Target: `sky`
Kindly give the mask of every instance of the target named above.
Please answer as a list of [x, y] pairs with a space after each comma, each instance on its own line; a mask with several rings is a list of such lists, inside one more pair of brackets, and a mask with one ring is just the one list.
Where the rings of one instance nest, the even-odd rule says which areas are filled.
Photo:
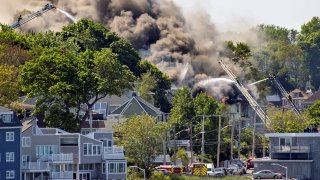
[[207, 12], [210, 16], [212, 22], [216, 24], [216, 28], [220, 31], [224, 32], [237, 30], [244, 31], [258, 24], [272, 24], [290, 29], [300, 30], [301, 25], [308, 21], [315, 16], [320, 16], [320, 0], [174, 0], [174, 2], [183, 8], [183, 13], [196, 12]]

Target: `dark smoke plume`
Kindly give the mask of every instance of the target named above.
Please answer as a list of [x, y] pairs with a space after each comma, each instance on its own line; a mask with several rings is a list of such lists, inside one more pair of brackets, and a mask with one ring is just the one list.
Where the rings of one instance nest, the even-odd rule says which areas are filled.
[[[142, 57], [153, 63], [162, 71], [172, 78], [176, 86], [181, 86], [188, 85], [194, 88], [201, 85], [200, 81], [207, 80], [212, 78], [221, 77], [224, 73], [216, 61], [218, 52], [223, 50], [221, 35], [216, 31], [215, 26], [210, 20], [210, 16], [203, 12], [195, 13], [187, 17], [183, 16], [181, 10], [170, 0], [50, 0], [53, 4], [75, 16], [79, 19], [84, 18], [88, 18], [104, 24], [113, 31], [117, 33], [122, 37], [128, 39], [139, 51]], [[23, 30], [40, 31], [45, 31], [49, 29], [57, 30], [71, 21], [57, 12], [51, 12], [23, 26]], [[231, 85], [224, 82], [204, 87], [209, 91], [219, 97], [224, 93], [233, 89]], [[27, 1], [15, 0], [25, 4], [30, 10], [36, 10], [43, 6], [46, 2], [42, 0], [31, 0]], [[244, 75], [241, 69], [237, 67], [232, 63], [227, 63], [238, 76]]]

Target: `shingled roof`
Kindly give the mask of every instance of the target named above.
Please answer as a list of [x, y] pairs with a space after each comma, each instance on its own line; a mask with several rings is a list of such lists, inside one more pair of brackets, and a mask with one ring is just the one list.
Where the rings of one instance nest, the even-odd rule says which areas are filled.
[[163, 114], [163, 112], [159, 110], [159, 109], [155, 107], [150, 103], [142, 99], [142, 98], [138, 96], [134, 96], [131, 98], [126, 102], [112, 112], [110, 113], [113, 114], [117, 114], [122, 115], [125, 117], [132, 116], [130, 115], [135, 115], [148, 114], [148, 115], [156, 117]]

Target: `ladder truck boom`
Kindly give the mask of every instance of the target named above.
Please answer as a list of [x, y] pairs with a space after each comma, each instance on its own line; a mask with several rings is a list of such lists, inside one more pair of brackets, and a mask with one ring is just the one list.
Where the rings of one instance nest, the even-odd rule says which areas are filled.
[[55, 8], [56, 8], [53, 4], [49, 3], [47, 4], [41, 9], [37, 11], [26, 17], [22, 17], [21, 14], [19, 17], [13, 24], [9, 26], [11, 29], [15, 29], [26, 23], [31, 20]]
[[270, 73], [269, 78], [275, 85], [281, 93], [283, 97], [284, 96], [287, 99], [293, 110], [298, 116], [302, 118], [302, 114], [301, 113], [293, 102], [292, 99], [292, 98], [287, 92], [278, 80], [277, 80], [275, 75], [271, 74]]
[[234, 83], [239, 90], [244, 96], [250, 105], [256, 113], [264, 123], [265, 124], [266, 124], [271, 121], [265, 112], [251, 95], [248, 91], [238, 79], [228, 67], [223, 63], [221, 59], [218, 59], [218, 62], [222, 68], [228, 75], [230, 78], [230, 79], [234, 81]]

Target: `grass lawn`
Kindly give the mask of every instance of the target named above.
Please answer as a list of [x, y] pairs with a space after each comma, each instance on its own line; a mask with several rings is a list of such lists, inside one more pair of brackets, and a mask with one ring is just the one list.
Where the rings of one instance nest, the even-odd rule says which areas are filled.
[[250, 177], [240, 176], [227, 177], [223, 178], [213, 178], [201, 177], [187, 176], [183, 176], [185, 180], [251, 180], [251, 178]]

